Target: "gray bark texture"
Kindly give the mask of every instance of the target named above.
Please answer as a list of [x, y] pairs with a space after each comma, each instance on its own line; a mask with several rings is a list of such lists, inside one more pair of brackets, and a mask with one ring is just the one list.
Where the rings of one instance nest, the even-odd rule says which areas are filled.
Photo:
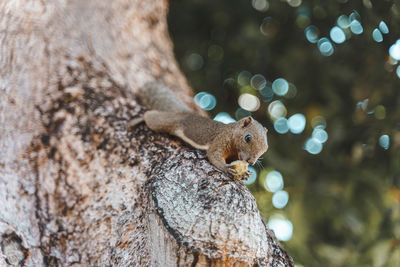
[[206, 159], [204, 153], [189, 147], [176, 138], [151, 131], [143, 124], [133, 129], [127, 129], [127, 122], [142, 115], [145, 109], [136, 98], [136, 91], [147, 82], [157, 81], [166, 84], [191, 108], [196, 109], [192, 101], [191, 91], [175, 60], [166, 22], [167, 4], [165, 0], [146, 1], [136, 0], [92, 1], [88, 0], [54, 1], [18, 0], [0, 2], [0, 266], [258, 266], [293, 266], [292, 260], [276, 241], [261, 217], [254, 198], [241, 181], [233, 181], [215, 169]]

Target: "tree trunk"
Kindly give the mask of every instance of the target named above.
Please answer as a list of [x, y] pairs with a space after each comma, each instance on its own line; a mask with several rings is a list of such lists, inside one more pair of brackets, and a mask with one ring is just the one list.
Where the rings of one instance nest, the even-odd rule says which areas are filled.
[[170, 86], [188, 106], [194, 108], [190, 89], [175, 60], [166, 22], [167, 2], [162, 0], [152, 1], [92, 1], [86, 0], [64, 1], [37, 1], [22, 0], [0, 2], [0, 266], [13, 265], [40, 266], [223, 266], [293, 266], [291, 259], [275, 240], [273, 234], [263, 222], [252, 195], [242, 182], [232, 181], [213, 167], [206, 159], [204, 154], [189, 147], [176, 138], [151, 131], [144, 125], [127, 130], [126, 123], [143, 113], [144, 109], [136, 100], [135, 91], [146, 83], [157, 80]]

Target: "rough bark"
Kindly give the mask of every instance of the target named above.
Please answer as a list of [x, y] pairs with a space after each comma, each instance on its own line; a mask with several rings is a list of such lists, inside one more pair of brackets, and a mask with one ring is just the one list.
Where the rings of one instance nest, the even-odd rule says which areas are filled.
[[1, 1], [0, 7], [0, 265], [53, 266], [107, 266], [111, 265], [126, 266], [293, 266], [291, 259], [275, 240], [273, 234], [263, 222], [253, 197], [242, 182], [234, 182], [211, 166], [203, 153], [192, 149], [175, 138], [152, 132], [144, 125], [128, 130], [126, 124], [145, 111], [134, 96], [138, 88], [150, 81], [162, 81], [173, 89], [186, 104], [194, 108], [190, 88], [176, 64], [166, 26], [167, 1], [92, 1], [86, 0], [64, 1]]

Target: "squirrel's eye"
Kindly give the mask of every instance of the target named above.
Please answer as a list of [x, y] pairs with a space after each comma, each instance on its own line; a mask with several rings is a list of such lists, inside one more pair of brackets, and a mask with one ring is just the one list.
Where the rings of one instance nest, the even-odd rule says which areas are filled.
[[249, 134], [247, 134], [244, 139], [246, 139], [244, 140], [248, 143], [250, 143], [252, 136]]

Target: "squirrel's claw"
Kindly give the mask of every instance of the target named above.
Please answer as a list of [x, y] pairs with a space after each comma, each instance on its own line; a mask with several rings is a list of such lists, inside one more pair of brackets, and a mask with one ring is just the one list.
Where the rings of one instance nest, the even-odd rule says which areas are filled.
[[238, 174], [237, 170], [233, 168], [235, 167], [231, 166], [227, 166], [226, 170], [228, 174], [235, 176], [239, 175]]
[[236, 169], [232, 166], [227, 166], [226, 171], [227, 173], [232, 179], [237, 180], [241, 179], [241, 176]]
[[241, 175], [241, 180], [246, 180], [250, 177], [253, 172], [249, 170], [247, 170], [247, 172], [246, 170], [242, 176]]

